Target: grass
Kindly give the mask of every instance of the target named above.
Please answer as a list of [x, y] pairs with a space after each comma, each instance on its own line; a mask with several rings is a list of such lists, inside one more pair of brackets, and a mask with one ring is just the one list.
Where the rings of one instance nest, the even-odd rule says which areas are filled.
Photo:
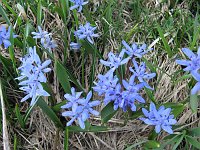
[[[163, 139], [167, 137], [164, 133], [156, 137], [148, 135], [153, 129], [132, 118], [141, 115], [141, 112], [131, 114], [129, 119], [129, 114], [125, 114], [120, 111], [115, 112], [109, 108], [103, 110], [103, 123], [101, 117], [93, 117], [87, 127], [87, 131], [93, 130], [95, 133], [85, 132], [69, 132], [72, 131], [81, 131], [76, 128], [64, 128], [66, 122], [65, 118], [61, 116], [60, 105], [63, 101], [63, 96], [66, 92], [70, 92], [69, 87], [74, 86], [86, 93], [91, 89], [94, 80], [99, 73], [103, 74], [107, 70], [98, 63], [100, 58], [106, 58], [108, 51], [119, 52], [122, 46], [121, 41], [126, 40], [129, 44], [133, 42], [144, 43], [151, 46], [154, 50], [144, 58], [147, 65], [151, 70], [156, 70], [157, 74], [157, 78], [152, 80], [151, 84], [156, 89], [152, 92], [143, 93], [143, 96], [149, 103], [152, 99], [160, 105], [164, 103], [169, 105], [174, 108], [179, 125], [189, 125], [180, 130], [176, 129], [181, 133], [174, 136], [167, 142], [166, 149], [179, 149], [197, 147], [198, 140], [191, 142], [194, 137], [189, 134], [193, 127], [198, 127], [199, 121], [199, 109], [196, 108], [196, 103], [191, 103], [196, 112], [192, 113], [190, 107], [189, 91], [194, 84], [190, 76], [182, 71], [181, 67], [175, 63], [175, 59], [184, 57], [181, 51], [181, 47], [188, 47], [194, 51], [196, 51], [199, 45], [200, 33], [199, 35], [200, 27], [199, 2], [195, 0], [173, 0], [169, 1], [139, 0], [135, 1], [123, 0], [90, 1], [89, 5], [84, 6], [83, 14], [69, 10], [70, 4], [67, 0], [61, 0], [57, 1], [49, 0], [16, 0], [10, 1], [2, 0], [0, 7], [0, 24], [13, 24], [13, 32], [20, 36], [16, 39], [11, 39], [12, 45], [8, 51], [0, 47], [0, 76], [2, 85], [4, 89], [4, 97], [9, 140], [9, 144], [12, 149], [87, 149], [125, 149], [131, 146], [130, 149], [141, 149], [144, 142], [147, 150], [151, 146], [162, 145]], [[28, 102], [20, 103], [21, 98], [25, 95], [19, 90], [18, 81], [14, 79], [18, 76], [17, 68], [20, 64], [19, 58], [27, 52], [26, 47], [37, 45], [37, 50], [41, 58], [51, 58], [53, 71], [48, 76], [48, 83], [43, 87], [53, 95], [49, 99], [45, 98], [39, 101], [38, 106], [33, 108], [32, 112], [27, 114], [30, 110]], [[86, 51], [80, 52], [82, 53], [70, 51], [69, 46], [70, 41], [74, 41], [73, 31], [77, 29], [80, 23], [84, 23], [89, 21], [98, 27], [98, 32], [102, 35], [95, 41], [95, 45], [91, 45], [86, 41], [81, 41]], [[40, 44], [32, 38], [31, 32], [36, 30], [37, 25], [41, 25], [44, 29], [52, 33], [58, 45], [52, 54], [46, 53], [40, 48]], [[93, 128], [91, 124], [101, 126], [98, 128]], [[146, 140], [152, 140], [153, 142], [147, 144]], [[101, 111], [104, 106], [97, 108]], [[0, 126], [4, 125], [2, 120]], [[95, 98], [102, 98], [95, 95]], [[175, 105], [167, 104], [172, 102]], [[107, 125], [106, 130], [103, 125]], [[1, 112], [0, 117], [4, 115]], [[0, 141], [4, 141], [1, 137]]]

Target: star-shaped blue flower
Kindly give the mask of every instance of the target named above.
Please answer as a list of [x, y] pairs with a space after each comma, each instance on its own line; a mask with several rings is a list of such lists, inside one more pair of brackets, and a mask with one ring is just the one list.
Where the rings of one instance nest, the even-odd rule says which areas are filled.
[[44, 48], [49, 50], [50, 53], [51, 51], [51, 50], [57, 47], [57, 45], [55, 41], [55, 39], [54, 41], [51, 37], [52, 34], [47, 32], [48, 31], [43, 31], [41, 27], [39, 25], [38, 27], [38, 32], [32, 32], [33, 36], [34, 34], [33, 38], [38, 39], [40, 39], [41, 44]]
[[117, 76], [113, 76], [113, 70], [109, 70], [105, 75], [104, 75], [99, 74], [98, 76], [98, 80], [99, 78], [98, 82], [94, 82], [95, 85], [97, 85], [93, 87], [93, 90], [99, 93], [97, 94], [100, 95], [107, 93], [115, 88], [117, 84], [119, 79], [118, 80]]
[[133, 75], [138, 78], [138, 80], [142, 83], [144, 83], [145, 87], [151, 89], [152, 89], [145, 80], [147, 80], [151, 79], [156, 76], [156, 73], [148, 73], [146, 67], [146, 65], [143, 61], [140, 66], [138, 64], [133, 58], [132, 61], [134, 65], [134, 70], [131, 66], [129, 69], [132, 73], [133, 71]]
[[94, 37], [99, 37], [99, 35], [94, 33], [94, 31], [95, 31], [97, 27], [95, 27], [91, 26], [89, 22], [88, 22], [83, 26], [84, 25], [80, 25], [78, 30], [74, 32], [75, 36], [80, 40], [82, 39], [86, 39], [92, 44], [94, 43], [93, 40]]
[[122, 50], [120, 53], [115, 55], [113, 52], [109, 52], [108, 57], [108, 61], [105, 61], [101, 59], [100, 62], [104, 65], [109, 67], [113, 69], [111, 70], [114, 70], [118, 68], [119, 66], [124, 64], [128, 62], [130, 58], [130, 57], [123, 59], [125, 51]]
[[[6, 49], [11, 45], [10, 38], [10, 33], [11, 27], [8, 28], [8, 31], [5, 26], [1, 25], [3, 26], [0, 26], [0, 44], [1, 46], [3, 42], [4, 46], [5, 50]], [[18, 36], [14, 34], [13, 33], [13, 38], [16, 38]]]
[[86, 98], [78, 98], [80, 97], [82, 92], [75, 93], [75, 89], [73, 87], [71, 90], [72, 94], [67, 94], [66, 93], [65, 98], [70, 101], [68, 102], [63, 106], [61, 108], [67, 109], [71, 108], [71, 110], [70, 111], [66, 111], [62, 113], [62, 116], [66, 117], [66, 116], [71, 118], [71, 119], [68, 123], [67, 121], [67, 126], [69, 126], [76, 120], [78, 120], [78, 122], [81, 128], [84, 129], [85, 129], [85, 123], [84, 123], [90, 116], [90, 114], [92, 114], [96, 116], [99, 115], [99, 112], [98, 112], [91, 107], [99, 106], [100, 102], [101, 101], [95, 100], [91, 102], [90, 101], [92, 96], [92, 92], [91, 91], [87, 94]]
[[143, 113], [146, 118], [140, 118], [140, 120], [144, 121], [146, 124], [155, 126], [155, 129], [156, 133], [159, 133], [161, 130], [162, 129], [170, 134], [173, 134], [172, 125], [176, 124], [178, 122], [174, 119], [174, 115], [169, 114], [171, 113], [171, 108], [166, 108], [166, 110], [164, 106], [161, 106], [157, 111], [155, 104], [152, 102], [151, 101], [149, 111], [144, 108], [142, 108]]
[[[81, 12], [82, 10], [83, 5], [85, 5], [89, 2], [88, 1], [82, 0], [70, 0], [70, 2], [74, 3], [74, 5], [70, 7], [70, 10], [77, 9], [78, 7], [78, 12]], [[84, 3], [84, 1], [85, 1], [85, 2]]]
[[186, 71], [189, 71], [191, 74], [197, 81], [196, 85], [192, 88], [191, 93], [192, 95], [197, 93], [200, 89], [200, 75], [199, 71], [200, 67], [200, 48], [199, 46], [197, 54], [193, 53], [190, 49], [186, 48], [183, 48], [182, 50], [184, 53], [190, 60], [176, 60], [176, 64], [177, 63], [180, 65], [186, 66], [187, 67], [182, 70]]
[[132, 44], [132, 46], [129, 46], [123, 39], [122, 44], [124, 45], [125, 49], [123, 49], [130, 57], [137, 56], [139, 58], [140, 58], [145, 54], [152, 50], [153, 49], [148, 49], [147, 51], [147, 47], [146, 44], [144, 44], [141, 46], [139, 46], [135, 43]]

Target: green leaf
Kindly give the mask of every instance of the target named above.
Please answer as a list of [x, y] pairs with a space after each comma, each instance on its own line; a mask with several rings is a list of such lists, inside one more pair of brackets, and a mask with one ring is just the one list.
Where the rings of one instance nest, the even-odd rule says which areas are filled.
[[99, 50], [92, 44], [86, 40], [82, 40], [80, 41], [85, 50], [87, 54], [91, 54], [89, 53], [94, 54], [96, 51], [97, 56], [101, 59], [103, 59], [103, 57]]
[[174, 56], [173, 55], [172, 51], [167, 41], [164, 36], [163, 32], [160, 26], [157, 24], [157, 29], [159, 33], [160, 37], [161, 38], [164, 45], [164, 47], [166, 51], [169, 56], [170, 57]]
[[186, 136], [187, 141], [191, 144], [198, 149], [200, 149], [200, 142], [198, 141], [194, 138], [190, 136]]
[[25, 128], [25, 124], [23, 118], [23, 117], [20, 112], [18, 105], [17, 103], [15, 107], [15, 112], [20, 125], [22, 128]]
[[102, 109], [101, 114], [101, 119], [102, 123], [106, 123], [107, 122], [116, 114], [117, 110], [114, 110], [113, 107], [113, 103], [111, 102], [108, 104]]
[[174, 143], [180, 139], [181, 135], [177, 134], [179, 135], [176, 135], [171, 138], [167, 141], [164, 141], [159, 148], [154, 149], [156, 150], [163, 150], [165, 147], [166, 146], [171, 144]]
[[63, 128], [63, 125], [60, 120], [55, 113], [48, 105], [43, 99], [43, 98], [40, 97], [38, 101], [37, 100], [37, 104], [42, 110], [54, 123], [56, 127]]
[[147, 95], [149, 99], [155, 103], [155, 99], [154, 96], [153, 91], [145, 87], [146, 88], [144, 88]]
[[68, 127], [66, 127], [64, 132], [65, 132], [64, 136], [65, 134], [64, 143], [64, 150], [68, 150], [69, 146], [69, 142], [68, 144], [69, 138], [69, 131]]
[[12, 61], [11, 60], [4, 57], [0, 54], [0, 62], [2, 62], [4, 68], [13, 80], [13, 81], [17, 86], [17, 83], [13, 75], [13, 71], [15, 70], [12, 70], [11, 66], [12, 68]]
[[17, 17], [17, 15], [15, 11], [14, 12], [13, 8], [8, 5], [7, 0], [2, 0], [2, 1], [4, 5], [14, 16], [15, 17]]
[[160, 147], [160, 143], [158, 141], [152, 140], [147, 141], [144, 145], [144, 147], [150, 149], [148, 148], [152, 149], [159, 148]]
[[68, 73], [67, 73], [65, 68], [61, 65], [59, 61], [56, 60], [55, 64], [56, 70], [56, 74], [60, 83], [61, 84], [63, 88], [66, 93], [71, 93], [71, 86], [70, 85]]
[[192, 35], [193, 39], [191, 43], [190, 48], [190, 49], [194, 49], [194, 47], [197, 42], [197, 40], [199, 36], [199, 21], [198, 23], [199, 15], [197, 11], [197, 14], [196, 14], [193, 26], [194, 26], [193, 37]]
[[14, 141], [13, 148], [14, 150], [18, 150], [17, 145], [18, 145], [17, 138], [16, 134], [14, 134]]
[[71, 132], [101, 132], [106, 131], [109, 129], [105, 126], [93, 126], [89, 124], [89, 121], [87, 125], [87, 122], [86, 125], [85, 129], [83, 129], [78, 126], [69, 126], [68, 128], [70, 133]]
[[167, 107], [172, 108], [172, 113], [175, 117], [179, 117], [177, 116], [182, 113], [186, 106], [187, 105], [185, 105], [181, 103], [165, 103], [164, 106]]
[[198, 103], [198, 95], [194, 94], [195, 95], [190, 95], [190, 105], [193, 112], [194, 113], [198, 112], [197, 111]]
[[177, 140], [175, 145], [173, 146], [172, 150], [176, 150], [177, 148], [183, 140], [183, 139], [185, 135], [186, 134], [182, 134], [178, 140]]
[[141, 141], [134, 144], [126, 148], [125, 150], [135, 150], [132, 148], [136, 148], [135, 147], [140, 145], [148, 141], [146, 140], [142, 141]]
[[[66, 20], [68, 13], [69, 5], [69, 1], [67, 0], [68, 1], [64, 0], [59, 0], [61, 8], [60, 10], [62, 10], [62, 15], [61, 16], [64, 23], [66, 24], [67, 20]], [[66, 16], [66, 14], [67, 14], [67, 15]]]
[[7, 15], [3, 7], [2, 6], [1, 2], [0, 5], [0, 13], [5, 20], [6, 22], [10, 27], [11, 23], [8, 17], [7, 16]]
[[183, 80], [191, 78], [193, 76], [191, 74], [187, 74], [185, 75], [184, 75], [180, 77], [176, 78], [177, 79], [173, 84], [173, 85], [177, 85], [177, 83]]
[[198, 128], [194, 128], [190, 129], [188, 134], [192, 136], [196, 136], [200, 137], [200, 127], [196, 127]]
[[15, 72], [16, 70], [16, 64], [14, 50], [14, 42], [13, 33], [13, 29], [11, 25], [10, 35], [10, 39], [11, 45], [9, 46], [9, 50], [10, 58], [11, 58], [14, 70]]
[[34, 106], [35, 108], [36, 103], [39, 99], [39, 97], [37, 97], [34, 104], [27, 109], [29, 110], [27, 110], [25, 115], [23, 119], [24, 123], [25, 125], [26, 123], [28, 119], [28, 118], [33, 110]]
[[61, 109], [61, 105], [62, 107], [65, 103], [66, 104], [67, 101], [65, 101], [67, 100], [63, 101], [59, 103], [52, 107], [52, 108], [55, 112], [59, 112]]
[[42, 14], [42, 7], [41, 0], [39, 0], [37, 8], [37, 25], [40, 26], [41, 26]]

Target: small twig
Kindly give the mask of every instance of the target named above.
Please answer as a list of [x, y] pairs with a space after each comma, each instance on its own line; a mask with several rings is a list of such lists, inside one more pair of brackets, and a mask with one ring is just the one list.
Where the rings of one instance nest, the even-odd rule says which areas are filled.
[[10, 150], [10, 148], [8, 134], [7, 126], [6, 119], [5, 107], [3, 97], [2, 87], [1, 78], [0, 81], [0, 95], [1, 103], [2, 111], [2, 115], [3, 129], [3, 142], [4, 150]]

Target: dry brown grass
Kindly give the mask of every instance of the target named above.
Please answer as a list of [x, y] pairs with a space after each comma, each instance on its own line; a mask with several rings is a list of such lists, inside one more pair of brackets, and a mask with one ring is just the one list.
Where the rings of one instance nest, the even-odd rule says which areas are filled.
[[[123, 116], [123, 112], [119, 112], [107, 123], [110, 128], [109, 132], [95, 133], [70, 133], [69, 142], [70, 150], [121, 150], [125, 149], [127, 145], [131, 145], [140, 141], [147, 139], [148, 135], [153, 128], [149, 126], [142, 124], [142, 122], [137, 120], [129, 120], [126, 125], [124, 125]], [[34, 149], [45, 150], [62, 150], [63, 146], [64, 136], [62, 132], [57, 130], [55, 126], [39, 108], [35, 108], [30, 117], [27, 124], [27, 131], [22, 131], [19, 127], [17, 128], [9, 124], [9, 136], [13, 139], [14, 134], [16, 134], [19, 141], [19, 145], [21, 145], [20, 150], [30, 150]], [[155, 93], [155, 98], [159, 103], [172, 102], [179, 102], [187, 98], [189, 89], [188, 88], [188, 81], [186, 80], [180, 82], [174, 86], [171, 82], [170, 77], [159, 70], [157, 70], [157, 76], [158, 78], [152, 81], [152, 85], [156, 82], [157, 89]], [[146, 58], [150, 61], [156, 60], [159, 67], [168, 74], [170, 75], [181, 68], [172, 59], [168, 58], [167, 54], [163, 52], [160, 52], [160, 45], [161, 43], [159, 39], [154, 43], [155, 38], [150, 38], [151, 35], [145, 35], [141, 33], [133, 33], [129, 42], [145, 42], [150, 45], [153, 42], [154, 51]], [[43, 8], [44, 16], [43, 27], [48, 31], [52, 32], [59, 46], [53, 53], [55, 57], [63, 60], [63, 52], [64, 46], [60, 36], [63, 33], [64, 23], [59, 19], [58, 14], [52, 14], [45, 8]], [[122, 35], [127, 32], [128, 33], [135, 25], [134, 18], [130, 17], [128, 9], [123, 9], [124, 27], [124, 31], [116, 31], [111, 25], [110, 27], [109, 40], [105, 47], [104, 56], [105, 59], [108, 52], [117, 50], [121, 41], [119, 41], [119, 37], [115, 37], [116, 32], [120, 32], [119, 35]], [[180, 118], [178, 118], [178, 124], [186, 124], [190, 123], [189, 126], [198, 126], [200, 123], [197, 115], [193, 114], [192, 113], [188, 106], [184, 111]], [[77, 79], [81, 79], [80, 73], [81, 71], [81, 66], [77, 66], [81, 56], [77, 53], [70, 52], [68, 55], [69, 56], [67, 61], [68, 67], [72, 69]], [[53, 73], [51, 79], [52, 79], [51, 86], [55, 95], [56, 99], [59, 104], [63, 99], [63, 91], [59, 85], [55, 73]], [[91, 68], [91, 59], [89, 56], [85, 64], [86, 71], [85, 74], [85, 85], [86, 91], [88, 91], [88, 87], [87, 83]], [[159, 1], [150, 0], [143, 3], [150, 9], [158, 8], [160, 6]], [[101, 64], [96, 70], [96, 75], [105, 72], [105, 68]], [[11, 91], [10, 95], [16, 95], [11, 97], [19, 100], [20, 95], [19, 91]], [[156, 13], [156, 12], [149, 15], [150, 18], [157, 19], [163, 16], [162, 14]], [[100, 118], [96, 117], [89, 120], [94, 124], [100, 124]], [[36, 23], [36, 18], [31, 11], [26, 15]], [[161, 6], [161, 12], [165, 12], [168, 9], [167, 4]], [[184, 8], [188, 6], [184, 2], [176, 7]], [[102, 27], [99, 19], [96, 23], [100, 31]], [[79, 17], [81, 23], [86, 20], [81, 14]], [[104, 2], [93, 0], [97, 6]], [[170, 40], [173, 46], [173, 35], [169, 35], [172, 37]], [[161, 134], [158, 138], [161, 139], [165, 135]], [[22, 111], [27, 108], [27, 104], [24, 104], [26, 108], [22, 108]], [[74, 33], [69, 30], [69, 36]], [[4, 55], [8, 56], [7, 52], [3, 51]], [[11, 148], [14, 144], [10, 142]], [[102, 110], [103, 106], [97, 109]], [[160, 77], [159, 83], [156, 81]], [[100, 52], [101, 50], [101, 46], [99, 46]], [[22, 54], [17, 53], [18, 56]], [[147, 101], [151, 101], [148, 98]], [[142, 149], [140, 146], [138, 149]], [[19, 52], [19, 50], [15, 51]], [[119, 5], [120, 7], [120, 0]]]

